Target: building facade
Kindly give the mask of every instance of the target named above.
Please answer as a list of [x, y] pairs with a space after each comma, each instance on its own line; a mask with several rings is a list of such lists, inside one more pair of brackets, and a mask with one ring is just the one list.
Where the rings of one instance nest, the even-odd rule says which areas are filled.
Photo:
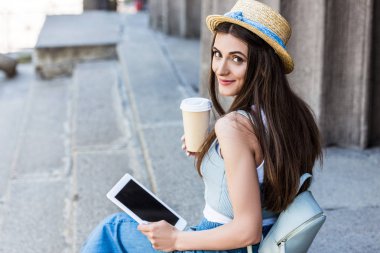
[[[292, 35], [288, 43], [287, 48], [294, 59], [296, 69], [287, 76], [294, 91], [308, 103], [313, 110], [324, 139], [324, 145], [334, 145], [346, 147], [358, 147], [363, 148], [380, 144], [380, 2], [373, 0], [260, 0], [282, 14], [290, 22], [292, 29]], [[206, 15], [218, 13], [222, 14], [230, 10], [236, 1], [226, 0], [151, 0], [149, 4], [150, 14], [150, 23], [153, 28], [171, 35], [187, 37], [199, 37], [201, 45], [201, 63], [200, 92], [202, 96], [207, 96], [207, 88], [210, 60], [210, 47], [212, 35], [208, 30], [204, 22]]]

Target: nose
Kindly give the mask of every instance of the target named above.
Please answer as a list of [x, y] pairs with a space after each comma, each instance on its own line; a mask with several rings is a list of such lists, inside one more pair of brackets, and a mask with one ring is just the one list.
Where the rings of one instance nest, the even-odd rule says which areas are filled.
[[222, 59], [218, 61], [217, 60], [215, 71], [216, 69], [215, 74], [220, 76], [227, 75], [228, 75], [229, 71], [228, 67], [228, 63], [226, 59]]

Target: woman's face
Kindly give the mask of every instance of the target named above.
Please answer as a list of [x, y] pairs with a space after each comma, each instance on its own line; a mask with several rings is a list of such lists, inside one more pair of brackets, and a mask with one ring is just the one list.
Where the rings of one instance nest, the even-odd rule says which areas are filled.
[[218, 85], [219, 93], [224, 96], [234, 96], [238, 94], [244, 84], [247, 67], [248, 53], [248, 48], [247, 44], [230, 34], [222, 33], [217, 33], [214, 44], [213, 49], [212, 68], [218, 81]]

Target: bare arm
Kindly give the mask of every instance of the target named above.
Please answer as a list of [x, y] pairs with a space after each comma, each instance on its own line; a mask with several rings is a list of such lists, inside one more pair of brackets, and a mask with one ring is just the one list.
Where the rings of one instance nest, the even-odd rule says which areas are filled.
[[217, 121], [215, 128], [216, 133], [222, 152], [225, 163], [229, 196], [233, 207], [234, 217], [233, 221], [217, 228], [203, 231], [187, 232], [179, 232], [177, 235], [175, 248], [179, 250], [199, 249], [208, 250], [217, 250], [238, 248], [257, 243], [261, 240], [261, 228], [262, 224], [260, 194], [256, 165], [254, 157], [255, 148], [259, 147], [257, 139], [253, 133], [247, 129], [251, 129], [249, 120], [240, 115], [230, 114]]

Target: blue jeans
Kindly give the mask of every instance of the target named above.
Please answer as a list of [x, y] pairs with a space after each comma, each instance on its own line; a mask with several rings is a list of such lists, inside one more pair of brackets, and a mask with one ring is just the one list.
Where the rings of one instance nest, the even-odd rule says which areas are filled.
[[[141, 232], [137, 230], [138, 223], [125, 213], [117, 213], [107, 218], [94, 229], [88, 237], [81, 250], [82, 253], [153, 253], [162, 252], [152, 248], [151, 244], [147, 238]], [[191, 251], [175, 251], [175, 253], [248, 253], [246, 248], [237, 249], [220, 251], [201, 250]], [[190, 228], [190, 230], [197, 231], [211, 229], [220, 226], [221, 224], [207, 221], [206, 219], [202, 219], [202, 221], [196, 226]], [[263, 235], [265, 236], [269, 231], [271, 226], [263, 227]], [[259, 244], [253, 246], [253, 252], [257, 253]]]

